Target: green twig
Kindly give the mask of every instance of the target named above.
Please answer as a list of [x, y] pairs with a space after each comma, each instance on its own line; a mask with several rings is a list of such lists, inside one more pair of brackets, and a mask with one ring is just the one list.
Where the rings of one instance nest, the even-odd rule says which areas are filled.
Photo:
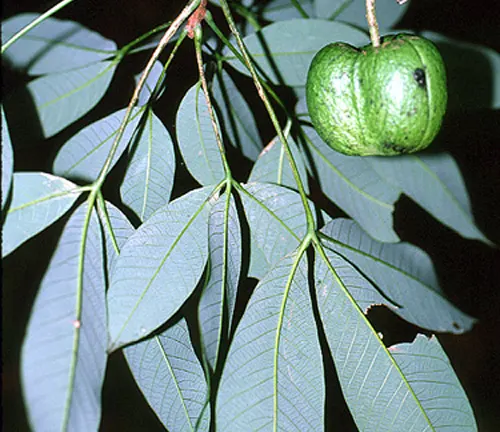
[[130, 117], [133, 109], [137, 103], [140, 93], [153, 66], [163, 50], [182, 24], [192, 13], [197, 7], [200, 1], [201, 0], [191, 0], [175, 19], [165, 33], [149, 60], [146, 67], [143, 72], [135, 89], [132, 97], [127, 108], [126, 112], [112, 146], [106, 161], [102, 168], [98, 178], [94, 184], [96, 189], [100, 189], [105, 179], [115, 153], [118, 147], [119, 142], [123, 135]]
[[201, 26], [198, 26], [195, 30], [195, 35], [194, 40], [196, 57], [200, 79], [208, 110], [212, 125], [215, 135], [217, 144], [219, 148], [219, 152], [224, 166], [226, 177], [231, 179], [231, 173], [218, 127], [216, 121], [212, 103], [210, 97], [203, 66], [201, 43], [202, 36], [201, 30]]
[[220, 3], [231, 31], [235, 37], [243, 57], [244, 62], [251, 74], [258, 93], [266, 108], [278, 136], [286, 152], [303, 205], [307, 221], [309, 233], [314, 233], [316, 228], [313, 215], [308, 203], [308, 201], [302, 181], [296, 164], [285, 136], [283, 132], [273, 108], [265, 92], [255, 69], [253, 65], [246, 47], [237, 29], [228, 4], [226, 0], [220, 0]]

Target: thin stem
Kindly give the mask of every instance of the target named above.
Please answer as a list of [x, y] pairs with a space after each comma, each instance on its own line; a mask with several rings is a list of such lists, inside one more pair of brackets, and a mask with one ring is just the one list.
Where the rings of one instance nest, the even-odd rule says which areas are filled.
[[171, 25], [171, 21], [166, 23], [162, 24], [151, 30], [143, 34], [127, 44], [120, 49], [122, 51], [125, 53], [130, 54], [132, 49], [147, 39]]
[[376, 17], [375, 10], [375, 0], [366, 0], [366, 16], [368, 24], [370, 35], [371, 42], [374, 48], [380, 47], [380, 36], [378, 24]]
[[309, 18], [309, 16], [305, 10], [302, 7], [298, 0], [291, 0], [291, 1], [293, 5], [301, 15], [304, 18]]
[[131, 115], [133, 109], [137, 103], [140, 93], [153, 66], [163, 50], [182, 24], [193, 12], [197, 7], [200, 1], [201, 0], [191, 0], [175, 19], [165, 33], [149, 60], [147, 65], [142, 74], [132, 96], [121, 124], [106, 161], [100, 172], [99, 176], [94, 185], [98, 190], [102, 186], [113, 157], [118, 147], [119, 142], [123, 135]]
[[259, 96], [263, 102], [274, 126], [277, 134], [286, 152], [303, 205], [306, 216], [309, 232], [314, 234], [315, 228], [315, 224], [313, 215], [309, 205], [303, 184], [296, 164], [285, 136], [282, 130], [273, 108], [265, 92], [255, 69], [253, 65], [245, 45], [237, 29], [228, 4], [226, 0], [220, 0], [220, 4], [231, 31], [234, 35], [243, 56], [244, 61], [251, 74]]
[[[215, 135], [220, 154], [224, 165], [226, 176], [230, 176], [230, 170], [229, 165], [227, 161], [225, 151], [219, 131], [216, 121], [209, 93], [205, 75], [203, 67], [202, 55], [201, 42], [201, 32], [196, 33], [194, 38], [196, 57], [200, 79], [208, 110], [212, 125]], [[197, 28], [201, 30], [201, 26]]]
[[74, 0], [63, 0], [38, 17], [25, 27], [12, 36], [3, 46], [2, 44], [1, 52], [2, 54], [15, 42], [47, 18], [51, 16], [63, 8]]
[[120, 252], [120, 250], [116, 236], [112, 226], [109, 214], [106, 205], [104, 198], [100, 190], [97, 195], [97, 205], [100, 212], [100, 216], [104, 219], [103, 221], [108, 231], [109, 236], [110, 236], [114, 251], [118, 255]]
[[186, 32], [182, 32], [172, 50], [167, 60], [153, 91], [151, 93], [151, 99], [155, 99], [160, 90], [165, 78], [166, 72], [176, 53], [186, 36], [187, 34]]
[[[209, 10], [206, 15], [205, 20], [209, 25], [216, 35], [231, 51], [240, 62], [246, 66], [245, 61], [242, 55], [238, 52], [236, 48], [222, 32], [217, 26], [212, 17], [212, 16]], [[285, 112], [289, 118], [291, 117], [287, 109], [281, 100], [267, 83], [263, 82], [262, 84], [267, 92], [269, 93], [275, 102], [279, 104], [280, 106]]]
[[259, 23], [257, 18], [254, 13], [249, 10], [244, 6], [236, 3], [232, 5], [234, 11], [242, 17], [257, 31], [261, 29], [261, 25]]

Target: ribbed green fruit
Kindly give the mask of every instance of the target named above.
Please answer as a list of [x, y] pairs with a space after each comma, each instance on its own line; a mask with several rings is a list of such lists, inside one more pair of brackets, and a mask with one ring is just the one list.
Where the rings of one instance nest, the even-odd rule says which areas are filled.
[[447, 96], [445, 68], [441, 56], [433, 43], [423, 38], [407, 34], [384, 37], [378, 49], [368, 45], [359, 49], [344, 43], [334, 43], [324, 47], [315, 55], [309, 69], [306, 86], [307, 104], [312, 123], [323, 140], [334, 149], [348, 155], [395, 155], [414, 152], [424, 149], [433, 141], [439, 130], [446, 110]]

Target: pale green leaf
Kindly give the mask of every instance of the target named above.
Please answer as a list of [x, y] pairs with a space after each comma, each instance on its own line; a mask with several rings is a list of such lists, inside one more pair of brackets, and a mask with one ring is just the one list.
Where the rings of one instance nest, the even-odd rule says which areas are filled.
[[343, 9], [349, 6], [352, 0], [314, 0], [314, 16], [318, 18], [326, 19], [330, 19], [335, 17], [342, 12]]
[[364, 315], [365, 305], [360, 305], [373, 295], [355, 269], [334, 253], [327, 252], [327, 256], [316, 259], [315, 274], [319, 312], [344, 396], [359, 430], [364, 432], [379, 431], [476, 431], [471, 408], [448, 360], [436, 340], [420, 336], [411, 344], [399, 344], [386, 349], [381, 339]]
[[219, 110], [224, 131], [231, 144], [242, 152], [242, 154], [254, 162], [262, 149], [262, 144], [257, 126], [253, 114], [244, 98], [228, 73], [222, 70], [213, 82], [212, 89], [214, 97], [214, 101]]
[[16, 130], [17, 134], [23, 137], [23, 141], [28, 141], [32, 139], [33, 131], [26, 130], [26, 115], [35, 111], [43, 137], [48, 138], [59, 132], [80, 118], [93, 108], [101, 99], [108, 88], [116, 68], [116, 62], [105, 61], [90, 64], [81, 68], [48, 75], [35, 79], [22, 88], [9, 95], [4, 104], [13, 115], [8, 119], [15, 118], [15, 122], [10, 125], [12, 130]]
[[[264, 28], [259, 32], [245, 37], [244, 41], [252, 57], [261, 71], [275, 84], [284, 84], [292, 86], [305, 86], [308, 69], [314, 55], [324, 46], [334, 41], [342, 41], [356, 45], [368, 42], [367, 36], [359, 30], [342, 23], [311, 19], [298, 19], [274, 23]], [[226, 46], [223, 52], [226, 60], [235, 68], [243, 74], [249, 75], [249, 71], [234, 55]]]
[[[242, 244], [241, 229], [236, 207], [235, 201], [232, 195], [226, 193], [216, 200], [210, 210], [208, 229], [209, 260], [208, 271], [209, 277], [204, 287], [198, 308], [201, 336], [205, 354], [211, 366], [215, 368], [221, 344], [227, 340], [233, 317], [242, 262]], [[224, 310], [227, 314], [228, 318], [227, 328], [223, 326]]]
[[[145, 83], [140, 92], [137, 104], [140, 106], [144, 105], [149, 102], [153, 92], [161, 79], [163, 84], [162, 72], [163, 74], [163, 65], [158, 59], [154, 64], [146, 79]], [[135, 84], [137, 85], [144, 71], [142, 71], [137, 74], [134, 77]], [[164, 86], [162, 90], [157, 96], [159, 98], [164, 90]]]
[[146, 336], [165, 322], [179, 309], [195, 288], [204, 270], [208, 255], [207, 232], [209, 197], [213, 189], [208, 187], [192, 191], [161, 208], [132, 234], [123, 247], [114, 268], [108, 293], [109, 329], [112, 350]]
[[406, 320], [419, 326], [433, 331], [448, 332], [459, 334], [470, 330], [475, 320], [457, 309], [446, 298], [439, 286], [436, 274], [431, 260], [425, 252], [413, 245], [406, 243], [393, 244], [377, 242], [363, 232], [355, 222], [345, 219], [337, 219], [328, 223], [321, 231], [330, 238], [326, 245], [349, 261], [387, 297], [389, 301], [396, 305], [394, 312]]
[[[288, 187], [297, 190], [297, 184], [284, 148], [279, 139], [276, 136], [264, 149], [254, 165], [249, 178], [249, 182], [272, 183]], [[309, 192], [306, 168], [302, 157], [293, 138], [288, 137], [287, 141], [289, 145], [306, 193]]]
[[395, 242], [399, 239], [393, 228], [393, 218], [394, 204], [400, 193], [398, 189], [387, 182], [373, 169], [367, 158], [361, 157], [346, 156], [335, 151], [325, 144], [313, 129], [309, 127], [303, 127], [306, 139], [306, 143], [311, 160], [309, 168], [311, 174], [315, 177], [325, 194], [331, 201], [359, 223], [370, 235], [376, 239], [387, 242]]
[[419, 397], [419, 401], [427, 414], [436, 431], [447, 431], [451, 429], [458, 431], [477, 431], [477, 426], [471, 406], [446, 354], [435, 336], [428, 338], [419, 333], [413, 343], [403, 343], [389, 347], [389, 351], [403, 374], [407, 377], [413, 390]]
[[382, 178], [401, 190], [440, 221], [458, 232], [466, 238], [478, 239], [487, 242], [488, 241], [475, 225], [468, 194], [457, 164], [449, 154], [442, 153], [424, 154], [397, 157], [396, 159], [379, 157], [369, 158], [369, 162]]
[[301, 239], [307, 232], [307, 223], [303, 205], [299, 194], [285, 187], [266, 183], [247, 183], [240, 194], [250, 231], [250, 259], [248, 275], [257, 278], [262, 278], [277, 261], [298, 247]]
[[6, 256], [23, 243], [49, 226], [66, 213], [80, 195], [76, 185], [65, 179], [41, 172], [26, 172], [24, 173], [15, 173], [13, 178], [12, 193], [12, 199], [3, 227], [2, 256]]
[[173, 186], [175, 171], [175, 155], [172, 140], [166, 128], [157, 116], [153, 113], [152, 108], [147, 108], [145, 124], [136, 138], [130, 151], [128, 164], [123, 182], [120, 188], [120, 193], [123, 203], [133, 210], [142, 222], [159, 208], [168, 203]]
[[221, 432], [228, 431], [266, 430], [281, 431], [321, 431], [324, 427], [325, 384], [322, 367], [323, 363], [310, 296], [306, 258], [294, 252], [276, 264], [257, 286], [234, 335], [222, 375], [217, 398], [216, 413], [217, 430]]
[[[302, 10], [302, 11], [295, 6], [291, 0], [272, 0], [267, 2], [260, 8], [263, 10], [259, 12], [266, 21], [284, 21], [314, 16], [314, 0], [297, 0], [297, 2]], [[305, 12], [306, 17], [303, 16]]]
[[[98, 177], [107, 159], [121, 124], [125, 115], [126, 109], [121, 109], [93, 123], [81, 130], [64, 144], [58, 152], [53, 165], [53, 172], [58, 175], [78, 181], [88, 183], [94, 182]], [[142, 109], [135, 109], [132, 114], [118, 145], [108, 171], [114, 166], [129, 144], [141, 118]]]
[[[117, 48], [114, 42], [89, 29], [74, 21], [61, 20], [53, 17], [49, 17], [39, 24], [10, 46], [4, 54], [6, 63], [16, 69], [26, 72], [31, 75], [39, 75], [63, 72], [114, 57]], [[6, 43], [13, 35], [39, 17], [41, 15], [34, 13], [23, 13], [12, 17], [2, 22], [2, 44]]]
[[2, 170], [1, 179], [1, 205], [2, 213], [9, 197], [13, 177], [14, 159], [12, 144], [4, 112], [2, 106], [1, 111], [1, 129], [2, 133], [1, 140], [1, 160], [2, 158], [1, 165]]
[[442, 56], [446, 66], [448, 87], [448, 109], [477, 109], [483, 108], [500, 109], [500, 53], [488, 47], [456, 40], [437, 33], [425, 31], [421, 35], [431, 40], [436, 44]]
[[101, 231], [95, 213], [89, 214], [86, 202], [78, 208], [66, 224], [42, 281], [34, 303], [22, 348], [21, 361], [21, 373], [23, 392], [32, 429], [38, 431], [90, 431], [98, 429], [101, 415], [101, 395], [107, 358], [106, 353], [107, 342], [104, 265]]
[[[394, 0], [376, 0], [376, 14], [379, 27], [382, 35], [391, 28], [397, 24], [407, 10], [410, 2], [400, 5]], [[367, 30], [366, 8], [365, 1], [355, 0], [351, 0], [348, 6], [340, 10], [340, 12], [334, 19], [351, 24], [359, 28]], [[369, 43], [368, 39], [365, 44]]]
[[219, 149], [206, 102], [200, 83], [198, 83], [191, 87], [181, 102], [176, 119], [176, 130], [178, 143], [182, 156], [191, 175], [202, 185], [218, 184], [224, 177], [224, 170]]
[[124, 349], [124, 353], [135, 380], [149, 404], [167, 430], [172, 432], [197, 431], [208, 431], [210, 422], [210, 407], [207, 402], [208, 396], [208, 389], [202, 368], [194, 352], [185, 320], [181, 320], [160, 334]]

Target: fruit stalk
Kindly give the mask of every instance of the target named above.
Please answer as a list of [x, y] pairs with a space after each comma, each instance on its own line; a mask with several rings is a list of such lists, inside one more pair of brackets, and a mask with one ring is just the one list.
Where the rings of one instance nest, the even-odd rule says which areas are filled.
[[380, 47], [380, 36], [378, 24], [376, 17], [375, 10], [375, 0], [366, 0], [366, 16], [368, 24], [370, 35], [371, 42], [374, 48]]

